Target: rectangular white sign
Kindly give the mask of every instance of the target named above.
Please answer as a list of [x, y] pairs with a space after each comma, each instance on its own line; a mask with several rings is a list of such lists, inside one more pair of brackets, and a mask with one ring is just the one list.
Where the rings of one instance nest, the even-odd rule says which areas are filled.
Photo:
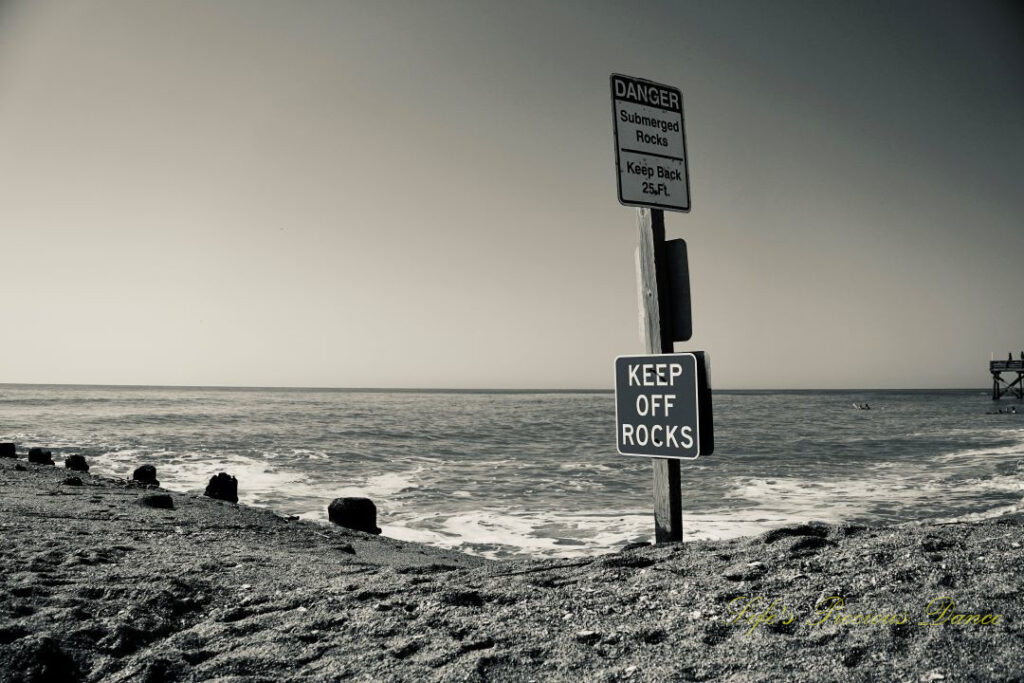
[[611, 74], [611, 85], [619, 200], [622, 204], [680, 211], [690, 211], [690, 199], [681, 90], [677, 88], [618, 74]]

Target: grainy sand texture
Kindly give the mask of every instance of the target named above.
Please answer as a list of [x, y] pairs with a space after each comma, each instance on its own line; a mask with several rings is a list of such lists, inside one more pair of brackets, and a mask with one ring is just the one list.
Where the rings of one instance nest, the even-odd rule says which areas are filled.
[[[747, 539], [637, 548], [590, 559], [493, 562], [457, 553], [282, 517], [274, 512], [77, 472], [8, 459], [0, 461], [0, 681], [505, 681], [721, 680], [734, 681], [1024, 681], [1024, 518], [1020, 514], [969, 524], [909, 524], [892, 527], [793, 525]], [[168, 493], [174, 508], [148, 507], [141, 499]]]

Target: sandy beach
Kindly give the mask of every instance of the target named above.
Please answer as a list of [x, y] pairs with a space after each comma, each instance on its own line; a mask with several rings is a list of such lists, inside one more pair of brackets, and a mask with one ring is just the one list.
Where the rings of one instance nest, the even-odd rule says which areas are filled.
[[793, 525], [750, 538], [631, 548], [592, 559], [500, 562], [285, 517], [271, 511], [172, 491], [173, 509], [147, 508], [139, 499], [162, 491], [132, 482], [28, 463], [23, 459], [0, 461], [0, 572], [0, 681], [557, 680], [792, 680], [1011, 681], [1024, 679], [1024, 515], [971, 523], [909, 524], [891, 527]]

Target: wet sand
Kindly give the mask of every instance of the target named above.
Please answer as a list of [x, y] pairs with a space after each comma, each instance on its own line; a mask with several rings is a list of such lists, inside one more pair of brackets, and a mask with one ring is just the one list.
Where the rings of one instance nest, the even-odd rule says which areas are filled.
[[[1024, 514], [971, 523], [907, 524], [890, 527], [795, 525], [750, 538], [637, 548], [589, 559], [493, 562], [459, 553], [286, 518], [261, 509], [26, 462], [4, 459], [0, 461], [0, 681], [51, 681], [516, 680], [710, 680], [755, 681], [799, 680], [1024, 681]], [[174, 509], [155, 509], [138, 504], [143, 495], [171, 493]], [[69, 476], [80, 476], [81, 486], [64, 483]]]

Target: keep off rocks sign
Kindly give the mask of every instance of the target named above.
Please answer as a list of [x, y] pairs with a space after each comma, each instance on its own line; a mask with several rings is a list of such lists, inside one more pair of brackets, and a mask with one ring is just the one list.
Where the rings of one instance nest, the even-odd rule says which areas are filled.
[[[620, 454], [685, 459], [690, 459], [713, 452], [713, 442], [710, 423], [710, 395], [703, 353], [678, 353], [657, 355], [621, 356], [615, 360], [615, 385], [617, 449]], [[707, 414], [702, 420], [702, 407]]]
[[625, 205], [681, 211], [690, 211], [690, 200], [681, 91], [677, 88], [619, 74], [611, 74], [611, 89], [614, 123], [619, 202]]

